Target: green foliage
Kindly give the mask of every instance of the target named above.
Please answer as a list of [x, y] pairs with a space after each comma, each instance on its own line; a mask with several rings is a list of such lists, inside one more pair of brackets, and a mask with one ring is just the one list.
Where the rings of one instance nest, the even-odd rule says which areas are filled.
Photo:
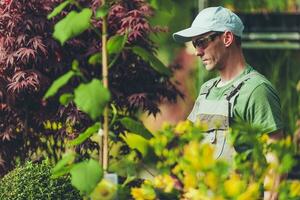
[[146, 50], [138, 46], [136, 46], [132, 48], [133, 52], [139, 56], [144, 60], [150, 62], [152, 68], [159, 72], [160, 73], [164, 75], [169, 76], [171, 75], [171, 73], [170, 69], [165, 66], [159, 59]]
[[56, 164], [52, 170], [52, 177], [55, 178], [59, 178], [64, 175], [70, 173], [71, 175], [71, 182], [74, 187], [79, 190], [81, 195], [86, 197], [90, 195], [90, 193], [92, 193], [95, 188], [100, 182], [103, 177], [103, 171], [101, 167], [98, 162], [98, 161], [91, 159], [75, 163], [75, 160], [77, 155], [76, 154], [72, 152], [73, 153], [68, 153], [64, 155], [62, 159]]
[[76, 138], [68, 143], [69, 146], [72, 146], [81, 144], [86, 140], [91, 137], [94, 133], [97, 133], [101, 126], [102, 125], [98, 122], [96, 122], [96, 123], [88, 128]]
[[96, 16], [95, 14], [96, 19], [99, 19], [104, 17], [108, 14], [109, 10], [109, 6], [106, 4], [102, 6], [96, 10]]
[[54, 81], [50, 88], [49, 88], [44, 96], [44, 99], [46, 99], [50, 97], [55, 95], [60, 88], [67, 84], [67, 83], [76, 73], [74, 71], [70, 71], [60, 77]]
[[102, 62], [101, 58], [102, 60], [102, 55], [100, 53], [97, 53], [93, 54], [93, 55], [89, 57], [88, 63], [92, 65], [101, 64]]
[[171, 12], [173, 7], [173, 3], [175, 3], [171, 1], [173, 0], [150, 0], [150, 3], [152, 7], [156, 9], [160, 9], [164, 11], [165, 12]]
[[29, 162], [24, 165], [16, 168], [1, 179], [0, 184], [0, 199], [3, 200], [39, 200], [72, 200], [81, 199], [78, 191], [72, 187], [69, 176], [63, 176], [57, 179], [51, 179], [51, 166], [45, 163], [39, 164], [34, 164]]
[[97, 184], [97, 185], [89, 197], [93, 200], [112, 200], [116, 199], [117, 190], [117, 186], [109, 181], [102, 179], [102, 181]]
[[148, 151], [148, 147], [149, 145], [148, 140], [147, 140], [143, 137], [139, 135], [131, 133], [126, 133], [120, 137], [124, 138], [123, 139], [128, 145], [131, 149], [135, 149], [139, 151], [142, 155], [144, 158], [147, 155]]
[[59, 99], [60, 104], [66, 106], [72, 101], [73, 101], [74, 97], [74, 95], [69, 93], [64, 93], [66, 94], [62, 94]]
[[168, 1], [160, 0], [151, 0], [150, 2], [152, 6], [157, 7], [155, 11], [155, 15], [151, 19], [151, 24], [156, 25], [163, 25], [168, 28], [167, 32], [157, 34], [153, 34], [151, 38], [157, 43], [159, 44], [158, 54], [158, 58], [163, 61], [167, 65], [173, 62], [176, 57], [179, 50], [185, 43], [178, 43], [173, 41], [172, 35], [173, 33], [183, 29], [190, 26], [192, 21], [195, 16], [195, 12], [197, 9], [197, 1], [185, 1], [184, 3], [180, 0], [166, 0]]
[[263, 11], [276, 12], [286, 12], [288, 9], [289, 5], [293, 4], [295, 2], [288, 0], [279, 0], [275, 1], [271, 0], [249, 0], [245, 1], [233, 0], [211, 0], [208, 2], [210, 7], [211, 6], [217, 6], [221, 5], [230, 7], [241, 12], [259, 12]]
[[[163, 129], [155, 133], [153, 138], [150, 139], [149, 144], [148, 151], [153, 150], [158, 158], [156, 165], [158, 170], [153, 180], [147, 180], [139, 187], [131, 189], [131, 195], [136, 199], [217, 199], [238, 200], [245, 199], [257, 200], [262, 198], [263, 189], [270, 190], [275, 184], [280, 176], [289, 172], [295, 164], [293, 146], [290, 136], [276, 142], [272, 142], [267, 134], [260, 134], [259, 130], [248, 125], [244, 124], [237, 125], [230, 132], [230, 140], [236, 148], [247, 145], [247, 148], [239, 148], [238, 153], [234, 155], [233, 163], [227, 161], [220, 158], [218, 159], [214, 158], [214, 147], [210, 144], [201, 142], [206, 128], [205, 124], [198, 122], [194, 124], [188, 121], [184, 121], [179, 123], [175, 126], [165, 124]], [[300, 196], [300, 181], [282, 181], [280, 186], [276, 190], [282, 195], [282, 199], [293, 199], [297, 196]], [[270, 153], [273, 153], [275, 159], [268, 162], [266, 162], [265, 156]], [[270, 176], [268, 184], [263, 185], [266, 177]]]
[[97, 161], [96, 161], [92, 159], [89, 160], [74, 164], [70, 172], [71, 174], [71, 181], [73, 186], [77, 188], [80, 192], [82, 194], [88, 195], [89, 194], [93, 191], [96, 186], [100, 181], [102, 179], [103, 175], [102, 169]]
[[74, 97], [75, 95], [74, 101], [77, 107], [82, 111], [86, 113], [94, 120], [98, 119], [101, 115], [105, 106], [110, 99], [110, 94], [108, 90], [109, 89], [104, 88], [100, 80], [96, 79], [93, 79], [90, 83], [84, 84], [80, 84], [74, 91]]
[[62, 10], [71, 3], [71, 0], [66, 0], [68, 1], [65, 1], [60, 4], [49, 14], [48, 14], [47, 18], [50, 19], [56, 16], [60, 13], [61, 13]]
[[127, 36], [125, 35], [116, 35], [112, 37], [108, 40], [107, 46], [107, 50], [109, 54], [113, 54], [120, 53], [123, 49], [127, 40]]
[[279, 200], [287, 200], [285, 199], [292, 200], [299, 200], [300, 188], [300, 181], [298, 180], [289, 180], [282, 184], [281, 183], [280, 191], [281, 191], [279, 195]]
[[293, 155], [291, 154], [287, 154], [283, 156], [281, 165], [280, 165], [278, 169], [280, 173], [285, 174], [283, 173], [287, 173], [292, 169], [296, 162], [294, 159]]
[[[94, 196], [93, 193], [99, 189], [101, 194], [101, 184], [100, 179], [97, 179], [97, 170], [96, 161], [91, 160], [78, 163], [75, 162], [75, 155], [71, 154], [62, 159], [53, 170], [53, 176], [59, 175], [70, 172], [72, 177], [72, 183], [85, 197], [89, 196], [97, 199], [99, 195]], [[73, 98], [77, 108], [88, 114], [94, 122], [102, 119], [101, 114], [108, 101], [110, 96], [109, 91], [103, 88], [100, 80], [94, 78], [91, 82], [79, 85], [74, 91], [74, 95], [70, 94], [61, 97], [61, 102], [66, 106]], [[140, 123], [128, 118], [125, 118], [120, 121], [124, 127], [135, 133], [126, 133], [122, 137], [129, 147], [136, 150], [125, 158], [131, 162], [125, 162], [129, 170], [127, 182], [129, 182], [135, 174], [133, 164], [137, 157], [141, 154], [145, 157], [150, 155], [148, 149], [148, 139], [152, 138], [152, 134]], [[89, 27], [87, 25], [90, 20], [88, 12], [84, 18], [79, 20], [79, 16], [84, 10], [79, 13], [72, 11], [63, 19], [56, 24], [55, 28], [54, 37], [60, 41], [62, 45], [68, 40], [76, 36]], [[154, 49], [151, 42], [149, 46], [144, 49], [139, 46], [126, 48], [130, 54], [135, 53], [131, 57], [135, 58], [140, 62], [147, 64], [151, 68], [149, 70], [155, 73], [159, 72], [163, 76], [156, 80], [163, 82], [172, 74], [171, 70], [166, 67], [157, 57], [153, 55]], [[131, 39], [127, 38], [130, 33], [130, 29], [128, 34], [126, 30], [124, 35], [117, 35], [109, 37], [107, 48], [110, 62], [110, 66], [114, 65], [119, 55], [122, 51], [122, 57], [127, 57], [122, 50], [127, 42], [138, 46], [139, 42], [134, 42], [133, 37], [139, 36], [139, 34], [131, 36]], [[96, 131], [100, 128], [94, 125], [88, 129], [69, 144], [73, 145], [80, 145]], [[89, 63], [93, 65], [100, 64], [102, 57], [97, 53], [89, 57]], [[96, 18], [100, 18], [107, 15], [108, 9], [105, 5], [96, 11]], [[82, 25], [75, 27], [75, 21], [81, 21]], [[147, 24], [141, 23], [141, 26], [148, 27]], [[145, 45], [146, 40], [143, 39], [143, 45]], [[58, 91], [59, 87], [54, 93], [53, 96]]]
[[121, 119], [120, 120], [121, 124], [127, 129], [131, 132], [137, 134], [141, 135], [142, 136], [147, 139], [151, 139], [149, 138], [153, 137], [152, 133], [144, 126], [142, 122], [138, 121], [135, 120], [129, 117], [125, 117]]
[[79, 13], [75, 11], [71, 11], [68, 15], [57, 23], [54, 28], [54, 32], [53, 34], [54, 38], [55, 38], [60, 41], [61, 45], [64, 45], [65, 42], [70, 39], [77, 36], [89, 28], [90, 28], [90, 20], [92, 15], [92, 11], [90, 9], [86, 8], [79, 12]]
[[128, 155], [125, 155], [119, 158], [114, 161], [113, 159], [111, 163], [110, 164], [109, 169], [110, 171], [118, 173], [118, 175], [125, 177], [126, 177], [126, 181], [125, 179], [124, 184], [125, 185], [129, 182], [137, 178], [137, 174], [139, 169], [139, 166], [135, 163], [136, 154], [137, 153], [133, 152]]
[[52, 170], [51, 173], [53, 178], [57, 178], [70, 172], [72, 163], [74, 162], [76, 155], [75, 153], [68, 153], [64, 155], [62, 159], [58, 161], [58, 162]]
[[124, 48], [128, 38], [127, 39], [127, 34], [123, 35], [117, 35], [113, 36], [108, 40], [107, 47], [108, 54], [110, 55], [112, 61], [109, 64], [108, 68], [112, 67], [114, 65], [123, 49]]

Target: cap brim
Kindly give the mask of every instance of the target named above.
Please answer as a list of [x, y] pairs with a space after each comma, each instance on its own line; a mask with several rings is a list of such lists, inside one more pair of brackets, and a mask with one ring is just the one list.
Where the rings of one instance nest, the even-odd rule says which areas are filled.
[[173, 39], [177, 42], [187, 42], [191, 41], [194, 37], [211, 31], [212, 30], [205, 29], [198, 27], [191, 27], [186, 29], [185, 29], [175, 33], [173, 33]]

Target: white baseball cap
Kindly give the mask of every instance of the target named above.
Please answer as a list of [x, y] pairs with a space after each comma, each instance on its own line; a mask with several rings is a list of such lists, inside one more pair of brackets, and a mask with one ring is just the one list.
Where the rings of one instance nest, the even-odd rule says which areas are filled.
[[194, 20], [190, 28], [185, 29], [175, 33], [173, 35], [174, 40], [178, 42], [186, 42], [191, 41], [193, 37], [209, 32], [214, 31], [223, 32], [227, 31], [231, 31], [235, 35], [241, 37], [244, 29], [244, 26], [240, 18], [234, 13], [228, 9], [220, 6], [218, 7], [209, 7], [201, 10]]

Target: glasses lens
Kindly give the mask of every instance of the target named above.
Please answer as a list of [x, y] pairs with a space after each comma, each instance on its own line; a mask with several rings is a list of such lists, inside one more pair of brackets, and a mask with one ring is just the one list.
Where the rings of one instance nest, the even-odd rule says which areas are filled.
[[199, 39], [201, 38], [197, 39], [193, 41], [193, 45], [195, 48], [200, 47], [198, 48], [203, 47], [203, 45], [205, 38], [203, 38]]
[[205, 48], [207, 47], [209, 42], [214, 40], [216, 36], [220, 35], [221, 33], [216, 32], [214, 33], [213, 33], [205, 37], [196, 39], [192, 41], [193, 46], [196, 48]]

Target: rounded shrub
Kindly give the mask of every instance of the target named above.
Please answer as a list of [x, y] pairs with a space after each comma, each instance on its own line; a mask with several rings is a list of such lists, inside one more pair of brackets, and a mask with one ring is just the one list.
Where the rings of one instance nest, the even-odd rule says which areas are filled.
[[3, 200], [67, 200], [72, 200], [81, 199], [78, 191], [72, 186], [70, 181], [70, 177], [66, 176], [55, 179], [51, 179], [51, 166], [44, 162], [41, 164], [36, 164], [31, 162], [27, 162], [24, 166], [21, 166], [16, 168], [4, 176], [0, 181], [0, 199]]

